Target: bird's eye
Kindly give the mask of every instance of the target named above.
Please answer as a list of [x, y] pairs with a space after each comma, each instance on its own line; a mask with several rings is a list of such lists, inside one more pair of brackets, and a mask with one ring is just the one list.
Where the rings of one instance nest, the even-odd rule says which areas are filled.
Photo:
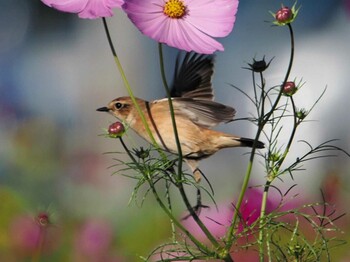
[[119, 102], [116, 102], [118, 103], [114, 103], [116, 104], [114, 105], [116, 109], [121, 109], [123, 106], [123, 104]]

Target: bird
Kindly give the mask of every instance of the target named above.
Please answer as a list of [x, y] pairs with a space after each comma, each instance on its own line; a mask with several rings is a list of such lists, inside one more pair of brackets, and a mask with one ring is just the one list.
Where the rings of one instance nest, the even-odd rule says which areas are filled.
[[[191, 52], [187, 52], [182, 60], [181, 54], [178, 55], [176, 60], [173, 81], [170, 90], [170, 95], [173, 107], [176, 125], [183, 159], [190, 168], [196, 182], [199, 183], [203, 174], [198, 167], [200, 161], [214, 154], [218, 151], [224, 148], [239, 147], [249, 147], [264, 148], [264, 143], [260, 141], [231, 134], [211, 129], [221, 123], [228, 123], [233, 121], [236, 111], [233, 107], [222, 104], [214, 101], [214, 94], [212, 84], [212, 78], [214, 71], [214, 55], [204, 55]], [[150, 130], [157, 144], [162, 148], [171, 153], [178, 154], [178, 149], [173, 128], [168, 98], [164, 98], [152, 101], [148, 101], [135, 97], [136, 102], [139, 106], [143, 113]], [[148, 134], [139, 114], [134, 105], [131, 98], [127, 96], [123, 96], [113, 100], [106, 106], [98, 108], [97, 111], [102, 112], [107, 112], [125, 123], [137, 133], [141, 137], [151, 143], [151, 139]]]

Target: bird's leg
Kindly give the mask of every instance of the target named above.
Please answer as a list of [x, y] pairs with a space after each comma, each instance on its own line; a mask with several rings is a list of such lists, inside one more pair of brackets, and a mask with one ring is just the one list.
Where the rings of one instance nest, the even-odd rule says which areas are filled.
[[[202, 208], [209, 208], [209, 206], [205, 205], [202, 204], [201, 192], [199, 184], [203, 175], [202, 171], [197, 167], [198, 165], [198, 161], [194, 159], [185, 159], [186, 163], [188, 164], [192, 171], [194, 179], [196, 183], [197, 191], [197, 202], [193, 209], [196, 213], [198, 216], [200, 213]], [[188, 215], [183, 218], [183, 219], [187, 219], [190, 215]]]
[[[196, 182], [198, 186], [197, 187], [197, 202], [196, 206], [193, 207], [196, 213], [199, 215], [201, 211], [201, 208], [209, 208], [209, 206], [205, 205], [202, 204], [201, 195], [201, 191], [199, 185], [201, 178], [203, 174], [201, 170], [198, 168], [196, 168], [193, 174]], [[199, 180], [195, 179], [198, 177], [199, 174]]]
[[197, 168], [196, 168], [193, 173], [194, 178], [196, 183], [199, 184], [201, 180], [202, 176], [202, 172]]

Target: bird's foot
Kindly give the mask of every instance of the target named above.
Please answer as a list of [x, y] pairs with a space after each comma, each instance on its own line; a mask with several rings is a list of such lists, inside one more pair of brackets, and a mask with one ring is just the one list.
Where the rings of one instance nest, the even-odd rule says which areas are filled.
[[182, 220], [185, 220], [192, 216], [196, 215], [198, 217], [200, 215], [202, 208], [210, 208], [209, 206], [205, 205], [202, 204], [201, 197], [201, 192], [199, 188], [197, 190], [197, 204], [189, 210], [189, 214], [182, 218]]

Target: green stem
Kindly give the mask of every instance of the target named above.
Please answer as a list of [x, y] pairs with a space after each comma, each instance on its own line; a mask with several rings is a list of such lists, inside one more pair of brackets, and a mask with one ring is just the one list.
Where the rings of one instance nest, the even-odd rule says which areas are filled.
[[[163, 55], [162, 44], [160, 43], [158, 44], [159, 56], [160, 68], [163, 85], [165, 89], [167, 95], [170, 113], [171, 116], [173, 129], [178, 153], [178, 181], [181, 181], [182, 173], [182, 152], [179, 138], [176, 124], [174, 110], [171, 97], [170, 91], [167, 82], [165, 72], [164, 59]], [[174, 223], [172, 219], [171, 218], [170, 223], [171, 223], [173, 240], [175, 240], [175, 232]], [[169, 207], [171, 207], [171, 202], [168, 194], [167, 193], [168, 203]], [[167, 186], [167, 192], [169, 192], [169, 188]], [[176, 183], [180, 183], [182, 182], [178, 182]]]
[[[252, 171], [254, 160], [256, 148], [256, 143], [259, 139], [261, 133], [264, 127], [265, 126], [261, 123], [264, 115], [265, 98], [264, 89], [265, 85], [262, 71], [260, 73], [261, 89], [261, 94], [259, 104], [257, 101], [257, 107], [258, 115], [260, 115], [258, 125], [258, 130], [254, 142], [246, 172], [238, 200], [236, 204], [234, 215], [227, 235], [226, 236], [227, 241], [226, 243], [226, 247], [228, 250], [232, 246], [235, 226], [236, 225], [241, 206], [247, 189], [248, 187]], [[256, 89], [255, 78], [253, 73], [253, 81], [254, 91]], [[261, 106], [260, 111], [262, 112], [259, 112], [259, 106]], [[256, 97], [256, 90], [255, 92]]]
[[[238, 200], [236, 204], [234, 215], [229, 229], [226, 236], [226, 247], [228, 251], [231, 247], [233, 242], [234, 233], [234, 229], [237, 222], [238, 216], [239, 211], [246, 191], [248, 186], [252, 170], [255, 152], [255, 146], [254, 144], [250, 155], [250, 159], [247, 168], [243, 183], [240, 194]], [[282, 95], [283, 89], [281, 88], [277, 97], [269, 112], [265, 116], [263, 115], [259, 118], [258, 129], [255, 139], [256, 142], [259, 138], [261, 133], [265, 125], [270, 119], [271, 115], [273, 114], [277, 107], [279, 102]], [[291, 43], [291, 49], [290, 58], [287, 70], [282, 86], [287, 82], [292, 68], [294, 57], [294, 36], [292, 28], [290, 24], [287, 24], [290, 33]], [[265, 105], [261, 103], [261, 107], [262, 113]], [[262, 89], [264, 85], [262, 81]], [[261, 74], [261, 78], [263, 82], [263, 79]], [[263, 88], [261, 92], [264, 92]]]
[[263, 246], [264, 240], [264, 235], [265, 228], [264, 230], [265, 218], [267, 201], [268, 197], [268, 193], [271, 182], [272, 181], [266, 181], [264, 188], [264, 192], [263, 192], [261, 208], [260, 215], [260, 223], [259, 221], [260, 226], [258, 244], [259, 242], [259, 254], [260, 262], [263, 262], [264, 260], [264, 244]]
[[155, 196], [156, 200], [160, 206], [163, 210], [178, 228], [183, 231], [192, 242], [201, 250], [207, 254], [211, 254], [214, 253], [210, 250], [203, 244], [199, 241], [181, 224], [173, 215], [170, 209], [169, 210], [160, 198], [152, 181], [143, 171], [143, 170], [140, 165], [136, 160], [133, 155], [132, 155], [121, 137], [120, 136], [120, 141], [124, 149], [127, 153], [130, 158], [134, 163], [136, 167], [143, 175], [147, 180], [152, 190], [153, 195]]
[[178, 181], [182, 181], [182, 164], [183, 158], [180, 140], [179, 139], [174, 110], [171, 96], [169, 87], [168, 86], [165, 74], [165, 70], [163, 52], [161, 43], [159, 43], [158, 46], [159, 53], [160, 67], [163, 84], [167, 95], [169, 106], [171, 117], [174, 134], [177, 147], [178, 155]]
[[[264, 227], [267, 201], [269, 189], [272, 182], [275, 178], [275, 176], [271, 177], [272, 176], [267, 176], [269, 177], [265, 184], [264, 191], [262, 199], [260, 217], [260, 225], [259, 238], [258, 243], [259, 241], [259, 247], [260, 261], [263, 262], [264, 260], [264, 245], [263, 247], [264, 239]], [[296, 107], [294, 101], [294, 100], [291, 96], [291, 100], [293, 111], [293, 128], [287, 145], [283, 154], [276, 167], [276, 172], [277, 174], [281, 166], [286, 158], [293, 141], [295, 136], [296, 131], [298, 124], [298, 122], [296, 114]]]
[[177, 186], [179, 190], [183, 200], [191, 216], [207, 237], [210, 241], [215, 247], [220, 247], [217, 241], [200, 219], [194, 210], [189, 201], [186, 194], [183, 186], [182, 171], [182, 164], [183, 158], [180, 140], [179, 139], [176, 123], [174, 110], [171, 97], [170, 90], [168, 86], [165, 74], [165, 70], [163, 52], [161, 43], [158, 44], [159, 50], [160, 66], [163, 84], [165, 88], [168, 100], [169, 106], [172, 122], [174, 134], [178, 152], [178, 177]]
[[[233, 218], [231, 222], [231, 224], [227, 232], [226, 239], [226, 250], [230, 250], [231, 247], [234, 239], [234, 232], [240, 210], [240, 208], [244, 198], [246, 190], [247, 190], [250, 179], [250, 178], [252, 171], [256, 148], [254, 144], [251, 152], [250, 157], [250, 158], [245, 175], [240, 193], [237, 202], [235, 206], [235, 210]], [[262, 129], [259, 128], [256, 136], [255, 141], [257, 141], [261, 133]]]
[[293, 129], [290, 136], [288, 143], [282, 156], [279, 162], [278, 163], [278, 170], [279, 170], [285, 159], [288, 153], [294, 139], [297, 127], [298, 127], [298, 123], [296, 107], [294, 101], [293, 97], [290, 97], [292, 105], [293, 111]]
[[[268, 179], [265, 184], [264, 191], [262, 199], [260, 217], [260, 227], [258, 243], [259, 243], [259, 254], [260, 262], [264, 262], [264, 242], [265, 230], [264, 228], [267, 202], [269, 189], [272, 182], [276, 177], [275, 174], [272, 178], [268, 173]], [[292, 68], [294, 56], [294, 36], [292, 28], [290, 24], [287, 24], [290, 33], [291, 43], [291, 51], [289, 63], [287, 71], [281, 88], [278, 96], [269, 113], [265, 116], [265, 120], [263, 122], [263, 126], [269, 121], [270, 117], [274, 112], [278, 104], [283, 92], [283, 88], [289, 77]], [[286, 148], [281, 158], [278, 163], [277, 167], [277, 174], [288, 153], [293, 141], [298, 124], [296, 116], [296, 109], [293, 98], [291, 96], [291, 100], [293, 109], [293, 117], [294, 123], [292, 132]]]
[[214, 252], [210, 250], [206, 247], [206, 246], [196, 239], [180, 222], [174, 217], [172, 213], [165, 205], [160, 198], [152, 182], [148, 180], [150, 186], [152, 190], [154, 197], [155, 195], [156, 200], [160, 206], [163, 210], [169, 217], [180, 230], [182, 230], [189, 239], [203, 252], [207, 254], [211, 254]]
[[262, 123], [263, 126], [268, 122], [271, 116], [274, 112], [277, 107], [278, 104], [283, 93], [283, 87], [288, 80], [292, 68], [294, 57], [294, 35], [293, 30], [291, 24], [287, 24], [289, 30], [291, 42], [291, 47], [290, 58], [287, 70], [285, 77], [283, 81], [282, 88], [280, 88], [280, 90], [275, 102], [271, 108], [271, 110], [264, 116], [264, 119]]
[[214, 237], [203, 223], [197, 214], [194, 210], [190, 203], [188, 199], [182, 183], [181, 182], [178, 184], [178, 188], [180, 192], [180, 193], [185, 204], [187, 209], [189, 212], [191, 216], [209, 240], [214, 246], [215, 248], [219, 248], [220, 246], [215, 237]]
[[105, 17], [102, 18], [102, 19], [107, 38], [116, 64], [122, 78], [125, 87], [139, 115], [148, 135], [153, 145], [159, 150], [159, 146], [155, 140], [144, 115], [134, 96], [133, 92], [127, 79], [121, 64], [116, 52], [112, 41], [111, 38], [108, 27]]
[[[170, 188], [171, 184], [167, 179], [166, 182], [166, 197], [169, 211], [172, 213], [172, 205], [170, 195]], [[171, 218], [170, 220], [172, 236], [172, 240], [175, 244], [176, 240], [176, 233], [174, 221]]]

